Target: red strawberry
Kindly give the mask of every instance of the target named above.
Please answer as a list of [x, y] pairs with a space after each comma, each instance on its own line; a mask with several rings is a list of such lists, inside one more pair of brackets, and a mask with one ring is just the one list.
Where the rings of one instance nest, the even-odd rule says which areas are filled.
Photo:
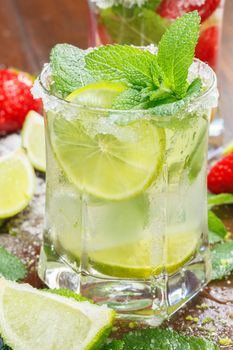
[[233, 195], [233, 153], [231, 153], [231, 154], [225, 157], [214, 165], [210, 171], [208, 175], [208, 188], [211, 192], [216, 194], [223, 193], [232, 193]]
[[0, 133], [2, 134], [15, 131], [21, 128], [27, 113], [31, 110], [40, 111], [41, 109], [41, 100], [35, 100], [32, 95], [30, 90], [33, 84], [33, 79], [29, 74], [12, 69], [1, 69], [0, 72]]
[[218, 61], [218, 54], [220, 39], [220, 31], [218, 26], [211, 26], [203, 31], [200, 36], [198, 43], [196, 47], [196, 57], [203, 61], [204, 62], [208, 63], [214, 70], [216, 70]]
[[212, 15], [219, 5], [221, 1], [222, 0], [204, 0], [204, 2], [199, 0], [187, 0], [183, 1], [179, 0], [162, 0], [162, 1], [158, 8], [157, 7], [157, 12], [163, 17], [171, 19], [175, 19], [180, 16], [188, 12], [191, 12], [196, 10], [198, 11], [200, 16], [201, 16], [201, 21], [203, 22]]

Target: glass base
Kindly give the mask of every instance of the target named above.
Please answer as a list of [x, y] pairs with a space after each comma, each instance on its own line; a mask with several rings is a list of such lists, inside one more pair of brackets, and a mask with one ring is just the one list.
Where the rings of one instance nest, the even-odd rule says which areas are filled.
[[204, 249], [198, 253], [198, 255], [187, 263], [177, 272], [171, 275], [164, 273], [146, 280], [120, 279], [107, 276], [97, 276], [77, 272], [49, 247], [45, 245], [41, 250], [39, 266], [39, 277], [51, 288], [66, 288], [77, 292], [101, 305], [105, 304], [117, 311], [117, 318], [142, 322], [155, 326], [160, 324], [179, 309], [201, 290], [206, 285], [209, 280], [211, 268], [209, 263], [208, 250]]

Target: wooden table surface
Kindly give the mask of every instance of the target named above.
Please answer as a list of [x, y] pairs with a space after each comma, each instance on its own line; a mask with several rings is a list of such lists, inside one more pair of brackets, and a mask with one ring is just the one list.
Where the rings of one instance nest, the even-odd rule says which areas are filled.
[[[0, 0], [0, 60], [2, 64], [14, 66], [31, 72], [38, 73], [43, 63], [48, 61], [50, 49], [58, 42], [67, 42], [78, 46], [85, 49], [88, 45], [87, 40], [88, 16], [86, 0]], [[223, 31], [223, 42], [221, 56], [220, 77], [221, 99], [221, 106], [222, 114], [225, 120], [227, 139], [233, 138], [233, 124], [232, 120], [233, 106], [233, 23], [232, 19], [233, 11], [233, 0], [226, 0], [226, 7]]]

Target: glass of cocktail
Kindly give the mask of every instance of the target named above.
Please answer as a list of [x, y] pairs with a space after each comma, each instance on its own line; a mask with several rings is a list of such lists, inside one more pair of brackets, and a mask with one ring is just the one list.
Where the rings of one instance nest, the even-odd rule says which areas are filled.
[[[152, 71], [155, 86], [159, 80], [155, 79], [164, 65], [156, 66], [168, 47], [168, 41], [173, 45], [168, 35], [160, 46], [158, 56], [146, 50], [125, 46], [113, 46], [86, 52], [67, 45], [58, 46], [50, 56], [57, 62], [45, 66], [33, 92], [41, 97], [44, 103], [46, 122], [47, 167], [46, 217], [43, 248], [41, 252], [39, 272], [41, 277], [51, 288], [66, 287], [78, 292], [100, 304], [107, 304], [118, 312], [121, 318], [143, 320], [156, 324], [179, 308], [200, 290], [210, 279], [211, 268], [209, 258], [206, 201], [207, 197], [206, 182], [206, 161], [210, 112], [217, 102], [216, 78], [212, 69], [200, 61], [194, 61], [189, 69], [188, 79], [185, 83], [186, 97], [175, 100], [174, 93], [169, 94], [165, 79], [160, 90], [145, 83]], [[64, 72], [71, 72], [66, 52], [79, 55], [78, 63], [83, 80], [90, 80], [90, 74], [115, 74], [113, 79], [91, 82], [67, 95], [77, 81], [64, 79]], [[177, 25], [185, 34], [192, 16], [185, 19], [185, 26], [180, 21]], [[106, 69], [106, 59], [111, 60], [114, 68], [110, 73], [110, 60]], [[142, 96], [143, 100], [136, 108], [131, 108], [133, 103], [138, 102]], [[63, 69], [58, 68], [61, 50]], [[63, 89], [65, 95], [57, 94], [56, 88]], [[172, 71], [182, 72], [181, 64]], [[130, 88], [125, 86], [127, 78], [132, 83]], [[115, 61], [120, 53], [121, 63]], [[130, 64], [131, 72], [130, 76], [127, 64]], [[118, 73], [124, 82], [116, 78]], [[178, 90], [182, 86], [179, 79]], [[85, 57], [86, 67], [82, 64]], [[151, 97], [147, 100], [146, 92]]]

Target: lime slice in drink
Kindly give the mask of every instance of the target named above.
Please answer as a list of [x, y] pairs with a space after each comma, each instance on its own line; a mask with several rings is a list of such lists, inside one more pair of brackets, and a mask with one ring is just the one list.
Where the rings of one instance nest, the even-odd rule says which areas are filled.
[[17, 150], [17, 151], [1, 158], [0, 159], [0, 218], [5, 218], [10, 217], [15, 215], [25, 208], [29, 203], [32, 198], [34, 192], [35, 186], [35, 176], [34, 171], [24, 151], [22, 150]]
[[96, 349], [106, 337], [111, 329], [114, 317], [114, 312], [105, 306], [97, 306], [86, 301], [80, 302], [74, 300], [66, 297], [34, 289], [28, 285], [19, 284], [0, 279], [0, 333], [4, 340], [12, 349], [23, 350], [40, 350], [63, 349], [76, 350], [74, 349], [87, 350]]
[[169, 274], [179, 269], [184, 263], [188, 261], [194, 252], [197, 246], [199, 235], [195, 232], [182, 232], [184, 233], [171, 234], [167, 235], [167, 244], [162, 239], [161, 241], [143, 240], [135, 241], [135, 243], [97, 251], [89, 252], [92, 266], [98, 271], [106, 275], [125, 278], [147, 278], [153, 275], [158, 275], [163, 269], [165, 267]]
[[31, 162], [35, 169], [45, 172], [46, 163], [45, 154], [45, 138], [44, 125], [44, 121], [43, 117], [34, 111], [30, 111], [27, 116], [23, 126], [22, 133], [22, 145], [26, 150], [29, 158]]
[[66, 99], [68, 101], [90, 107], [99, 108], [105, 108], [103, 109], [111, 108], [114, 99], [122, 92], [126, 89], [126, 86], [120, 83], [105, 81], [93, 83], [83, 87], [71, 93]]
[[[147, 188], [160, 172], [165, 150], [165, 139], [163, 130], [154, 126], [149, 120], [140, 120], [123, 127], [114, 124], [106, 123], [108, 113], [100, 116], [98, 112], [89, 114], [88, 109], [81, 119], [64, 118], [66, 116], [55, 115], [50, 117], [51, 138], [51, 142], [56, 155], [65, 173], [70, 181], [77, 186], [78, 189], [100, 198], [112, 200], [120, 200], [134, 196]], [[106, 106], [109, 102], [109, 95], [100, 90], [92, 88], [93, 84], [79, 90], [83, 100], [86, 93], [86, 100], [91, 106], [94, 99], [97, 99], [98, 91], [100, 91], [101, 106]], [[79, 91], [76, 91], [73, 96], [79, 97]], [[108, 86], [108, 81], [100, 84]]]

